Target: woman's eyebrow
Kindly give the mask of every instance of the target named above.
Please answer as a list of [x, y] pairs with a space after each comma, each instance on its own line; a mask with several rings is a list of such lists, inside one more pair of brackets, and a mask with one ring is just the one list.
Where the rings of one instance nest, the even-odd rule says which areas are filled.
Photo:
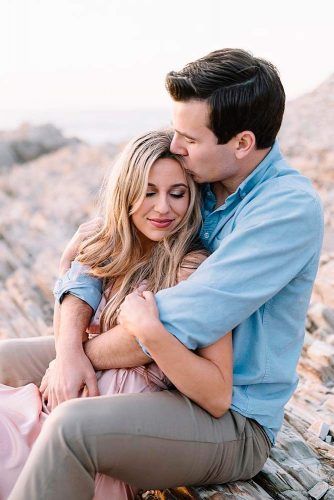
[[[175, 184], [174, 184], [170, 186], [172, 188], [179, 187], [183, 186], [182, 187], [188, 188], [188, 186], [186, 184], [182, 183], [177, 183]], [[152, 183], [148, 183], [148, 186], [151, 187], [155, 188], [157, 187], [156, 185]]]

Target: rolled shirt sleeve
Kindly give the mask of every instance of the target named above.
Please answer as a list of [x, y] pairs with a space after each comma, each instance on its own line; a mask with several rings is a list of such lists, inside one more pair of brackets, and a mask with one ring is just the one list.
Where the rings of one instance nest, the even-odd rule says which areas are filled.
[[73, 261], [70, 268], [65, 275], [58, 279], [57, 280], [53, 292], [56, 299], [60, 304], [64, 297], [68, 293], [84, 301], [96, 312], [97, 309], [102, 297], [102, 280], [94, 277], [88, 274], [90, 268], [76, 261]]
[[[219, 233], [216, 238], [216, 249], [208, 259], [192, 274], [190, 278], [174, 287], [160, 291], [156, 296], [161, 320], [166, 329], [190, 349], [194, 349], [211, 345], [228, 332], [243, 322], [281, 290], [299, 274], [305, 273], [305, 280], [312, 283], [306, 287], [302, 301], [308, 303], [313, 280], [315, 276], [322, 241], [323, 225], [322, 207], [317, 195], [310, 190], [297, 189], [276, 178], [275, 189], [267, 189], [264, 184], [257, 188], [257, 192], [236, 216], [232, 231], [219, 242]], [[286, 297], [286, 308], [290, 306]]]

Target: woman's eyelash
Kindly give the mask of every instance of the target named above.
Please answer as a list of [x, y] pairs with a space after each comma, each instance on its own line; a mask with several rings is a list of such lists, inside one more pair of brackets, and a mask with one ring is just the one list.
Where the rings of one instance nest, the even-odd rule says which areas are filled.
[[[180, 198], [184, 197], [185, 193], [170, 193], [170, 195], [176, 198]], [[157, 193], [153, 192], [148, 192], [147, 194], [146, 192], [146, 197], [151, 197], [155, 195]]]
[[171, 193], [171, 197], [172, 196], [176, 198], [180, 198], [184, 197], [184, 194], [186, 193], [181, 193], [175, 194], [177, 193]]

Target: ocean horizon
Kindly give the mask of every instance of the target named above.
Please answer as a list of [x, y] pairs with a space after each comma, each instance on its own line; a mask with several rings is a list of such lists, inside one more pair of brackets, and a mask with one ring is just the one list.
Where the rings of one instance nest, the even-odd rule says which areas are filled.
[[14, 130], [24, 123], [28, 123], [34, 125], [39, 125], [50, 123], [59, 128], [66, 137], [76, 137], [92, 144], [114, 143], [115, 144], [122, 143], [135, 135], [146, 131], [170, 126], [171, 118], [171, 110], [164, 108], [141, 109], [119, 109], [97, 110], [45, 110], [41, 111], [21, 110], [6, 110], [1, 112], [0, 117], [0, 131]]

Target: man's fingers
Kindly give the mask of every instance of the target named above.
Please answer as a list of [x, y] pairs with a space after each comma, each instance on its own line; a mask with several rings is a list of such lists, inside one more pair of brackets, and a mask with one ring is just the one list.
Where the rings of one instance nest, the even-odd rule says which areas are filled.
[[80, 396], [82, 398], [89, 397], [89, 395], [88, 390], [86, 385], [85, 385]]
[[97, 217], [93, 219], [84, 223], [79, 226], [78, 231], [79, 233], [86, 232], [90, 232], [97, 229], [102, 226], [103, 218], [101, 217]]
[[141, 294], [146, 290], [147, 286], [147, 283], [142, 283], [133, 291], [139, 295], [143, 295]]
[[146, 291], [148, 290], [144, 291], [143, 290], [142, 296], [148, 301], [153, 302], [151, 301], [155, 302], [154, 294], [150, 291]]

